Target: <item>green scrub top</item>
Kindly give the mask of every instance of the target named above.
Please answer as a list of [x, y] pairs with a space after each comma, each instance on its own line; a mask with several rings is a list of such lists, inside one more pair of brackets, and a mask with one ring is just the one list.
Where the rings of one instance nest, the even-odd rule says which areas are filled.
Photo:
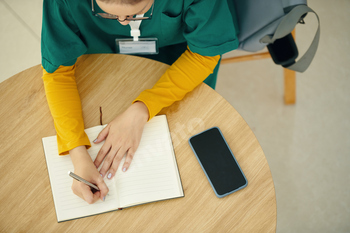
[[[214, 56], [222, 54], [237, 48], [239, 43], [236, 35], [237, 31], [235, 16], [231, 14], [233, 5], [227, 5], [232, 1], [220, 0], [154, 0], [154, 7], [152, 19], [142, 21], [140, 28], [141, 34], [140, 38], [158, 38], [159, 54], [144, 56], [170, 65], [186, 50], [187, 44], [191, 51], [204, 56]], [[97, 17], [92, 14], [91, 0], [44, 0], [43, 5], [42, 35], [41, 40], [42, 64], [45, 70], [50, 73], [54, 72], [60, 65], [70, 66], [75, 64], [77, 58], [84, 54], [107, 53], [116, 53], [115, 38], [131, 38], [129, 25], [123, 26], [118, 21]], [[93, 0], [95, 12], [103, 12]], [[144, 15], [149, 16], [151, 9]]]

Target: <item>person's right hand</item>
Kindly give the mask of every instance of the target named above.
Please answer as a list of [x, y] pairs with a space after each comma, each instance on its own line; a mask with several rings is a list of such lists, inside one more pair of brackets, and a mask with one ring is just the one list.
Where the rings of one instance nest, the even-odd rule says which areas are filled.
[[88, 181], [96, 185], [101, 190], [94, 193], [91, 190], [89, 186], [83, 183], [73, 179], [72, 189], [74, 194], [85, 200], [89, 204], [95, 203], [99, 198], [103, 201], [109, 190], [103, 179], [98, 171], [91, 158], [87, 151], [85, 146], [80, 146], [70, 150], [71, 158], [73, 162], [74, 168], [74, 173], [79, 176]]

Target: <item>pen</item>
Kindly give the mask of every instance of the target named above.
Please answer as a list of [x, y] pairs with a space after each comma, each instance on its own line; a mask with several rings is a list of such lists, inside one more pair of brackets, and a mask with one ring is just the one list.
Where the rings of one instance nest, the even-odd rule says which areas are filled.
[[[70, 171], [68, 173], [70, 177], [73, 177], [71, 178], [78, 180], [76, 181], [82, 182], [87, 185], [91, 187], [91, 188], [96, 190], [99, 191], [100, 191], [98, 187], [95, 185], [89, 182], [82, 178]], [[93, 189], [92, 191], [94, 191]]]

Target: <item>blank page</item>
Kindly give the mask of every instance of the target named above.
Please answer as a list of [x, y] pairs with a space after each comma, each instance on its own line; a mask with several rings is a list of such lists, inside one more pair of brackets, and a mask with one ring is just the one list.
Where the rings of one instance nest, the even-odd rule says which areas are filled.
[[116, 174], [116, 186], [121, 206], [125, 207], [143, 203], [179, 197], [183, 196], [183, 191], [174, 152], [167, 121], [165, 114], [160, 116], [157, 116], [150, 120], [145, 126], [140, 143], [129, 168], [125, 173], [121, 171], [124, 160], [121, 163]]

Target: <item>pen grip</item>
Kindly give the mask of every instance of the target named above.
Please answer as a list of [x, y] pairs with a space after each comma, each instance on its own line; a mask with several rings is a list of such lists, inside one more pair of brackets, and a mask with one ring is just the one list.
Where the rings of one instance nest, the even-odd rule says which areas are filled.
[[70, 176], [74, 179], [87, 185], [90, 186], [92, 192], [95, 193], [95, 192], [100, 190], [99, 189], [97, 186], [82, 178], [72, 172], [69, 172], [69, 176]]

